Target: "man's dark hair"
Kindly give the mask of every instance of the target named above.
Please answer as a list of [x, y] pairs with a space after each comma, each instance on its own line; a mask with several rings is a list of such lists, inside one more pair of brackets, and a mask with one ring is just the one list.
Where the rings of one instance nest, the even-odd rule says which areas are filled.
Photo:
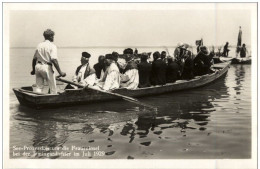
[[55, 32], [50, 29], [48, 29], [44, 31], [43, 35], [45, 39], [49, 39], [51, 37], [55, 35]]
[[133, 49], [129, 48], [128, 48], [124, 50], [123, 53], [124, 54], [133, 54]]
[[114, 60], [117, 61], [119, 57], [119, 54], [116, 52], [112, 52], [112, 56], [116, 59]]
[[148, 57], [148, 54], [145, 53], [141, 54], [141, 58], [140, 56], [141, 60], [142, 61], [147, 61]]
[[162, 51], [161, 54], [162, 59], [166, 57], [166, 51]]
[[98, 59], [99, 64], [100, 63], [103, 63], [105, 59], [105, 56], [101, 55], [100, 55]]
[[159, 52], [157, 51], [153, 53], [153, 57], [155, 61], [156, 60], [161, 57]]

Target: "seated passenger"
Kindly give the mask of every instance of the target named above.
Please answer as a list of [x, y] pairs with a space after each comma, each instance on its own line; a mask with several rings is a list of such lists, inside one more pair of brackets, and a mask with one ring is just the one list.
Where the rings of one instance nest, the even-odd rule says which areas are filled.
[[101, 55], [100, 57], [99, 55], [98, 62], [98, 63], [93, 66], [95, 70], [97, 78], [100, 79], [101, 78], [101, 74], [104, 74], [105, 70], [105, 65], [104, 60], [105, 62], [105, 56]]
[[[90, 54], [86, 52], [82, 52], [81, 63], [81, 65], [77, 67], [75, 74], [73, 77], [73, 82], [77, 83], [84, 86], [90, 85], [93, 86], [95, 84], [96, 80], [96, 76], [95, 71], [94, 69], [90, 67], [89, 63], [89, 59], [91, 56]], [[67, 84], [66, 89], [74, 89], [78, 87], [72, 85], [68, 85]]]
[[167, 51], [162, 51], [161, 54], [161, 59], [166, 63], [167, 63], [166, 52]]
[[115, 58], [115, 62], [119, 69], [119, 72], [122, 73], [123, 73], [123, 69], [124, 70], [121, 66], [118, 59], [119, 59], [119, 54], [116, 52], [112, 52], [113, 57]]
[[194, 59], [194, 74], [195, 76], [199, 76], [204, 75], [210, 73], [210, 69], [211, 65], [209, 55], [209, 53], [206, 47], [205, 46], [201, 46], [200, 49], [199, 53], [197, 55]]
[[162, 60], [159, 52], [157, 51], [153, 53], [153, 56], [154, 60], [152, 64], [152, 85], [162, 85], [166, 84], [166, 74], [167, 64]]
[[141, 56], [141, 63], [139, 64], [138, 65], [139, 80], [139, 84], [138, 87], [140, 88], [149, 87], [151, 86], [150, 79], [151, 74], [152, 70], [152, 66], [151, 64], [147, 62], [148, 56], [148, 54], [147, 53], [143, 53]]
[[184, 65], [182, 75], [182, 79], [187, 80], [189, 80], [193, 78], [194, 77], [193, 70], [194, 72], [193, 68], [194, 66], [192, 57], [192, 53], [190, 51], [186, 51], [186, 52], [184, 56]]
[[132, 57], [127, 57], [129, 58], [126, 58], [127, 63], [126, 67], [124, 71], [125, 72], [122, 76], [121, 74], [121, 82], [120, 87], [128, 89], [136, 89], [138, 87], [139, 81], [139, 77], [137, 65]]
[[97, 85], [102, 89], [105, 90], [111, 90], [119, 88], [120, 84], [120, 75], [119, 70], [115, 62], [116, 60], [116, 58], [111, 54], [107, 54], [105, 57], [105, 64], [108, 66], [104, 75]]
[[166, 73], [166, 82], [168, 83], [172, 83], [176, 81], [178, 79], [179, 75], [179, 66], [176, 62], [172, 57], [169, 57], [167, 58], [168, 62]]

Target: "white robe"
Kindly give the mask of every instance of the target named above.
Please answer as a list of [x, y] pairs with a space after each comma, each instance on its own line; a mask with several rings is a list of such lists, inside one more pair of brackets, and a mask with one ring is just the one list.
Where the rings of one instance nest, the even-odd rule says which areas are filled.
[[[73, 77], [73, 82], [79, 83], [81, 85], [85, 86], [89, 85], [93, 86], [96, 82], [97, 78], [95, 73], [93, 73], [88, 76], [84, 79], [84, 74], [88, 65], [88, 62], [87, 64], [83, 65], [78, 73], [78, 75], [75, 74]], [[78, 87], [72, 86], [76, 88]]]
[[137, 69], [129, 69], [131, 70], [127, 70], [124, 74], [123, 76], [128, 77], [127, 79], [128, 79], [127, 81], [122, 83], [121, 81], [120, 87], [128, 89], [136, 89], [138, 87], [139, 81], [139, 74]]
[[119, 70], [116, 64], [113, 62], [107, 69], [103, 77], [99, 83], [98, 85], [103, 89], [106, 90], [111, 90], [119, 88], [120, 84], [120, 75]]

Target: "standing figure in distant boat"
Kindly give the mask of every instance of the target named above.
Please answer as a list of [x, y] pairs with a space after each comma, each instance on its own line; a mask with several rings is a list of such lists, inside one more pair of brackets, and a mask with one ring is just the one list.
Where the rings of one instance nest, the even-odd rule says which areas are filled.
[[120, 87], [128, 89], [136, 89], [138, 87], [139, 81], [139, 76], [137, 64], [135, 62], [133, 56], [130, 56], [126, 58], [127, 65], [124, 71], [125, 73], [120, 76]]
[[57, 92], [56, 82], [55, 75], [52, 66], [53, 64], [54, 66], [60, 75], [60, 76], [65, 77], [66, 73], [62, 72], [59, 66], [57, 55], [57, 46], [52, 43], [54, 40], [54, 34], [55, 34], [51, 29], [47, 29], [43, 34], [45, 41], [40, 43], [37, 47], [36, 51], [35, 52], [32, 63], [32, 69], [31, 75], [36, 75], [36, 92], [40, 92], [41, 94], [43, 87], [44, 89], [44, 80], [46, 80], [49, 86], [51, 95], [52, 94], [56, 94]]
[[[82, 52], [82, 56], [80, 62], [81, 60], [81, 65], [77, 67], [75, 74], [73, 77], [72, 81], [81, 85], [86, 86], [91, 85], [92, 87], [95, 83], [97, 79], [96, 78], [95, 70], [94, 69], [90, 67], [89, 62], [89, 58], [92, 56], [87, 52]], [[70, 89], [77, 88], [77, 87], [72, 85], [68, 85], [67, 84], [66, 89]]]
[[106, 54], [105, 59], [105, 64], [108, 66], [104, 75], [97, 85], [102, 89], [105, 90], [111, 90], [119, 88], [120, 84], [120, 73], [118, 67], [115, 62], [116, 62], [116, 58], [111, 54]]
[[247, 45], [243, 44], [241, 49], [240, 50], [240, 56], [241, 58], [245, 58], [246, 57], [246, 53], [248, 53], [247, 48], [246, 50], [246, 46]]
[[141, 62], [142, 63], [138, 64], [139, 82], [139, 86], [137, 87], [141, 88], [145, 87], [149, 87], [151, 86], [150, 79], [152, 70], [152, 66], [151, 64], [147, 62], [148, 57], [149, 57], [147, 53], [142, 53], [141, 56]]
[[106, 68], [105, 67], [105, 56], [101, 55], [100, 55], [98, 59], [98, 63], [96, 63], [93, 67], [95, 70], [97, 78], [99, 79], [103, 76], [100, 75], [104, 74]]
[[228, 49], [229, 45], [228, 47], [229, 43], [227, 41], [226, 43], [223, 50], [223, 55], [224, 57], [228, 57], [228, 54], [230, 50]]

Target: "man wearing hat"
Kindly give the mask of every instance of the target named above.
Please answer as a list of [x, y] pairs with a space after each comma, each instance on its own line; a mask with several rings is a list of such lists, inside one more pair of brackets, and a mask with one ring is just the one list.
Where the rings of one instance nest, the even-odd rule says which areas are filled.
[[40, 92], [41, 93], [44, 86], [44, 80], [46, 80], [49, 86], [51, 95], [52, 94], [56, 94], [57, 92], [56, 82], [55, 75], [52, 66], [53, 64], [54, 66], [60, 75], [60, 76], [65, 77], [66, 73], [62, 72], [59, 66], [57, 54], [57, 46], [52, 43], [54, 40], [54, 34], [55, 34], [51, 29], [47, 29], [43, 34], [45, 41], [40, 43], [37, 47], [36, 51], [33, 58], [32, 65], [32, 69], [31, 75], [36, 75], [36, 92]]
[[81, 60], [81, 65], [77, 67], [75, 74], [73, 77], [73, 82], [78, 83], [85, 86], [89, 85], [93, 86], [95, 84], [96, 80], [96, 76], [95, 71], [94, 69], [90, 67], [89, 62], [89, 58], [92, 56], [87, 52], [82, 52], [82, 56], [80, 62]]
[[105, 57], [105, 64], [108, 66], [105, 73], [103, 77], [99, 82], [98, 85], [101, 89], [106, 90], [111, 90], [119, 88], [120, 84], [120, 75], [118, 67], [116, 64], [117, 57], [114, 55], [110, 54], [106, 54]]

